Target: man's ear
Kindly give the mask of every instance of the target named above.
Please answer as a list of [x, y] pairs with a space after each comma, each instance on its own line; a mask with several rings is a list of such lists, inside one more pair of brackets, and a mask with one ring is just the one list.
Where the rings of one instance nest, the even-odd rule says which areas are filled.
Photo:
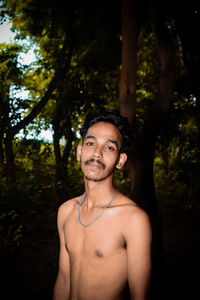
[[77, 151], [76, 156], [78, 161], [80, 161], [81, 157], [82, 145], [79, 144], [77, 148]]
[[121, 169], [124, 165], [127, 159], [127, 154], [125, 153], [121, 153], [119, 157], [118, 164], [117, 162], [116, 168]]

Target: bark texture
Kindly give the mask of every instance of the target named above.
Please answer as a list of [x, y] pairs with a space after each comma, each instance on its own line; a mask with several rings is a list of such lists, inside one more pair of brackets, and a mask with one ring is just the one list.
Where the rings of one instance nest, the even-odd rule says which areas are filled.
[[121, 114], [129, 119], [130, 124], [136, 135], [136, 140], [134, 145], [130, 151], [129, 159], [130, 173], [132, 180], [132, 191], [134, 199], [138, 203], [149, 212], [154, 211], [157, 209], [154, 187], [154, 182], [153, 169], [155, 145], [158, 134], [164, 120], [168, 112], [171, 91], [172, 89], [174, 73], [174, 48], [157, 7], [153, 0], [149, 1], [148, 6], [149, 16], [153, 31], [156, 39], [158, 52], [161, 66], [158, 93], [153, 104], [146, 113], [143, 126], [140, 135], [137, 132], [136, 107], [137, 103], [136, 98], [136, 83], [137, 61], [137, 37], [139, 25], [137, 23], [136, 2], [130, 0], [126, 0], [122, 2], [122, 66], [120, 82], [120, 92], [119, 101]]
[[136, 83], [137, 61], [137, 30], [138, 26], [136, 20], [136, 4], [134, 7], [133, 3], [140, 5], [139, 1], [122, 0], [122, 66], [120, 82], [120, 95], [119, 99], [120, 111], [122, 115], [128, 118], [132, 128], [135, 132], [136, 139], [134, 144], [130, 150], [129, 157], [129, 166], [132, 183], [131, 187], [133, 200], [148, 212], [151, 220], [153, 237], [152, 246], [152, 275], [151, 290], [150, 294], [152, 299], [165, 299], [165, 295], [163, 291], [167, 281], [163, 246], [162, 239], [162, 228], [158, 213], [154, 184], [154, 174], [153, 170], [156, 140], [158, 136], [161, 127], [167, 115], [170, 101], [170, 95], [172, 90], [174, 73], [174, 49], [167, 30], [161, 17], [162, 15], [158, 10], [156, 3], [152, 0], [148, 1], [149, 18], [152, 26], [152, 30], [155, 36], [157, 45], [157, 49], [160, 61], [160, 77], [158, 85], [158, 92], [152, 105], [146, 112], [142, 128], [139, 135], [137, 131], [136, 106]]

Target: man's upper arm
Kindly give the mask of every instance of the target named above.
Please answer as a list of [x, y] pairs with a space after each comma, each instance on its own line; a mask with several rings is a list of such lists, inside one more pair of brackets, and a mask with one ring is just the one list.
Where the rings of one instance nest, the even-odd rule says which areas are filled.
[[66, 215], [64, 211], [66, 208], [62, 206], [61, 206], [58, 211], [58, 215], [57, 222], [59, 237], [60, 241], [60, 245], [59, 264], [59, 272], [61, 276], [62, 276], [64, 281], [69, 281], [69, 274], [70, 270], [69, 261], [69, 256], [68, 252], [66, 248], [64, 234], [64, 230], [63, 226], [64, 226], [65, 215]]
[[132, 297], [135, 300], [145, 300], [147, 297], [148, 290], [150, 278], [151, 268], [151, 227], [149, 219], [146, 213], [139, 209], [135, 211], [133, 210], [129, 215], [127, 219], [128, 221], [125, 237], [126, 242], [127, 246], [128, 268], [128, 277], [129, 285]]
[[65, 300], [69, 299], [70, 291], [70, 272], [69, 259], [69, 255], [65, 246], [64, 230], [63, 225], [64, 227], [64, 222], [66, 218], [66, 209], [65, 211], [66, 206], [64, 204], [64, 208], [63, 210], [63, 205], [59, 208], [58, 212], [57, 221], [57, 225], [59, 234], [60, 244], [59, 265], [59, 269], [53, 293], [53, 299], [56, 300]]

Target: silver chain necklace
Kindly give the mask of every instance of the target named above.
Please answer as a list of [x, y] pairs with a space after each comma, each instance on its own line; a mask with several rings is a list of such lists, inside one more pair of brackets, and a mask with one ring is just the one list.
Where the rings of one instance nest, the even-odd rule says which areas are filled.
[[80, 224], [81, 225], [85, 227], [87, 227], [96, 221], [103, 213], [108, 206], [113, 202], [116, 197], [118, 193], [118, 191], [116, 188], [116, 192], [114, 196], [110, 202], [103, 208], [99, 215], [97, 215], [97, 217], [92, 221], [88, 224], [84, 224], [81, 222], [80, 215], [80, 206], [82, 205], [84, 201], [86, 196], [86, 192], [84, 193], [80, 202], [78, 206], [78, 220]]

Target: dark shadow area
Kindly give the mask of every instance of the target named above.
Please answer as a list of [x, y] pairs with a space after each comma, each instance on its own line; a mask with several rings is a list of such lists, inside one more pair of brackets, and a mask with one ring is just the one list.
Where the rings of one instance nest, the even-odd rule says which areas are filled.
[[200, 213], [199, 209], [185, 209], [164, 207], [160, 209], [163, 226], [163, 236], [165, 260], [162, 267], [160, 270], [160, 276], [157, 289], [155, 283], [154, 284], [155, 291], [154, 292], [155, 297], [152, 300], [164, 299], [169, 300], [178, 300], [195, 299], [197, 294], [198, 282], [199, 259], [200, 245], [200, 219], [199, 217]]
[[14, 253], [4, 252], [1, 257], [1, 286], [2, 294], [5, 295], [3, 299], [44, 299], [42, 300], [52, 299], [52, 292], [57, 273], [59, 246], [59, 242], [57, 232], [56, 223], [42, 225], [44, 227], [34, 231], [25, 233], [20, 247]]

